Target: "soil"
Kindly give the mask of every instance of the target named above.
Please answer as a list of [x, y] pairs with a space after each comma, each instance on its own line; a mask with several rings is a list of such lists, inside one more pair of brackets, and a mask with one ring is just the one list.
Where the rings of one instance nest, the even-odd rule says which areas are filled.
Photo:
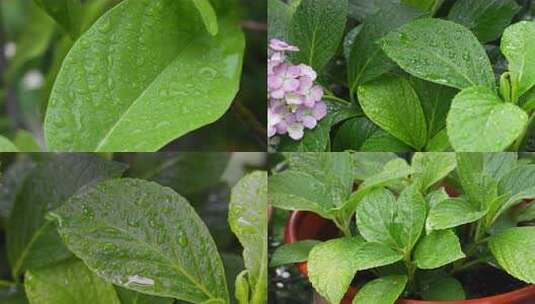
[[496, 295], [512, 291], [527, 286], [527, 284], [514, 278], [503, 271], [489, 265], [485, 265], [459, 274], [457, 278], [462, 283], [468, 298], [477, 298]]

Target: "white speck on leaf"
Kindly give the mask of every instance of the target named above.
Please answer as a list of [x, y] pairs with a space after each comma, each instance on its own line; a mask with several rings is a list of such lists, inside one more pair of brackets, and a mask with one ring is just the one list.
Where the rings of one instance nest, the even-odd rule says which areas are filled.
[[129, 276], [126, 284], [124, 285], [128, 286], [131, 284], [135, 284], [147, 286], [153, 286], [154, 284], [154, 280], [149, 278], [143, 277], [136, 274], [137, 275]]

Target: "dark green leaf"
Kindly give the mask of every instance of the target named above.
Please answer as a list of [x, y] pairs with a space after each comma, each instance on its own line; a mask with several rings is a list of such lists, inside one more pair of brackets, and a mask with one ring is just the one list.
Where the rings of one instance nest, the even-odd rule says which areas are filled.
[[338, 47], [342, 39], [347, 18], [348, 0], [342, 0], [333, 1], [329, 0], [302, 0], [294, 14], [289, 27], [289, 41], [300, 49], [300, 51], [292, 55], [292, 61], [296, 63], [304, 63], [319, 71], [326, 65], [335, 54]]
[[16, 162], [8, 167], [4, 172], [2, 176], [2, 180], [0, 184], [0, 222], [5, 223], [8, 219], [10, 214], [16, 197], [21, 189], [27, 176], [35, 166], [34, 162], [27, 160], [22, 160]]
[[80, 33], [80, 26], [82, 10], [82, 5], [80, 0], [34, 0], [37, 5], [38, 5], [49, 15], [62, 27], [64, 31], [70, 34], [72, 38], [76, 39]]
[[[215, 244], [206, 226], [185, 199], [169, 188], [163, 187], [155, 183], [141, 180], [124, 178], [102, 182], [92, 188], [78, 193], [70, 198], [68, 202], [51, 213], [58, 223], [58, 230], [68, 248], [91, 268], [107, 281], [119, 286], [147, 294], [174, 298], [196, 303], [208, 302], [215, 303], [230, 303], [223, 266]], [[126, 264], [124, 257], [129, 257]]]
[[453, 22], [439, 19], [426, 18], [414, 21], [387, 35], [382, 41], [383, 49], [389, 57], [395, 61], [407, 72], [419, 78], [455, 88], [462, 89], [480, 85], [490, 88], [495, 88], [495, 80], [489, 59], [476, 37], [466, 28]]
[[452, 277], [446, 277], [435, 280], [425, 288], [422, 292], [422, 299], [429, 301], [455, 301], [464, 300], [466, 297], [462, 284], [456, 279]]
[[220, 15], [219, 34], [213, 37], [207, 33], [199, 12], [192, 1], [147, 0], [125, 0], [98, 20], [75, 44], [65, 59], [51, 95], [45, 121], [45, 137], [50, 150], [75, 151], [155, 151], [174, 139], [220, 118], [227, 110], [238, 89], [240, 77], [244, 44], [244, 38], [234, 16]]
[[392, 3], [399, 3], [399, 0], [349, 0], [349, 16], [362, 23], [368, 16], [378, 13], [380, 9], [388, 8]]
[[291, 13], [290, 9], [287, 4], [279, 0], [268, 0], [268, 39], [275, 38], [287, 40], [288, 30], [288, 25], [290, 21], [291, 17]]
[[170, 304], [174, 303], [174, 299], [170, 298], [165, 298], [152, 296], [143, 294], [130, 290], [119, 287], [116, 287], [116, 291], [119, 298], [121, 304]]
[[357, 294], [352, 303], [355, 304], [364, 304], [372, 302], [378, 304], [393, 304], [401, 295], [408, 280], [407, 276], [403, 275], [389, 275], [366, 283]]
[[310, 252], [314, 246], [322, 242], [315, 240], [305, 240], [303, 241], [299, 241], [292, 243], [283, 245], [277, 248], [273, 254], [270, 263], [270, 267], [276, 267], [282, 265], [289, 264], [306, 261]]
[[465, 26], [474, 32], [474, 33], [482, 43], [487, 43], [496, 40], [502, 33], [505, 28], [509, 25], [515, 14], [519, 12], [520, 8], [514, 0], [459, 0], [454, 4], [449, 13], [448, 18], [449, 19]]
[[387, 152], [377, 153], [352, 153], [353, 163], [353, 176], [355, 180], [359, 180], [361, 181], [366, 179], [381, 172], [386, 163], [394, 159], [398, 159], [399, 157], [395, 153]]

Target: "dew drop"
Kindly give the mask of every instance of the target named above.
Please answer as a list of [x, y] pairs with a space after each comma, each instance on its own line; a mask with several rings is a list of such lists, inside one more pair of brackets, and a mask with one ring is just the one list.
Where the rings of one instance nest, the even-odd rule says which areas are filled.
[[186, 236], [183, 232], [179, 232], [179, 236], [178, 239], [179, 245], [183, 247], [187, 246], [189, 242]]

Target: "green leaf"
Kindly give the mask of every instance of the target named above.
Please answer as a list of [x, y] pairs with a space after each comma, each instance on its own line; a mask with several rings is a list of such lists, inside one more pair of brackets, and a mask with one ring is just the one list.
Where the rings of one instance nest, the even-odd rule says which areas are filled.
[[521, 208], [515, 212], [514, 217], [514, 219], [517, 223], [522, 222], [534, 221], [535, 219], [535, 204], [531, 203], [528, 207]]
[[434, 207], [436, 205], [444, 200], [449, 199], [449, 196], [444, 187], [442, 187], [438, 189], [428, 193], [425, 198], [430, 208]]
[[287, 4], [280, 0], [268, 0], [268, 39], [275, 38], [287, 40], [288, 30], [288, 26], [291, 18], [291, 14], [290, 9]]
[[516, 97], [521, 96], [535, 85], [535, 60], [531, 55], [535, 50], [535, 22], [531, 21], [522, 21], [507, 28], [503, 35], [501, 43], [501, 50], [507, 59], [509, 64], [509, 71], [511, 72], [513, 80], [513, 89], [516, 89]]
[[326, 218], [331, 218], [330, 209], [335, 207], [331, 194], [331, 189], [326, 185], [312, 176], [301, 172], [290, 170], [272, 175], [269, 179], [269, 186], [270, 202], [274, 207], [289, 210], [297, 210], [310, 211]]
[[359, 87], [358, 94], [360, 104], [367, 117], [368, 117], [376, 124], [394, 136], [416, 149], [420, 149], [425, 146], [427, 138], [427, 129], [424, 114], [420, 102], [416, 93], [407, 80], [401, 77], [390, 75], [386, 75], [382, 77]]
[[350, 57], [347, 64], [348, 74], [348, 84], [351, 92], [356, 92], [358, 86], [382, 75], [395, 67], [395, 63], [390, 60], [384, 53], [377, 42], [378, 39], [382, 38], [391, 31], [394, 30], [412, 20], [422, 16], [423, 13], [413, 8], [401, 5], [392, 4], [365, 19], [362, 29], [356, 38], [350, 53]]
[[492, 89], [480, 86], [469, 88], [462, 91], [454, 98], [447, 120], [447, 129], [451, 144], [456, 151], [475, 152], [498, 152], [504, 150], [508, 147], [521, 135], [527, 124], [528, 118], [527, 114], [520, 108], [513, 104], [503, 102]]
[[106, 161], [93, 155], [75, 154], [65, 154], [53, 156], [38, 165], [26, 178], [13, 207], [7, 226], [7, 237], [8, 257], [12, 270], [13, 277], [16, 277], [25, 270], [43, 266], [60, 261], [72, 255], [66, 248], [55, 230], [52, 222], [45, 220], [45, 216], [49, 210], [59, 207], [80, 188], [107, 179], [121, 176], [125, 169], [122, 164]]
[[207, 31], [213, 36], [217, 35], [219, 30], [218, 22], [217, 18], [216, 13], [209, 0], [192, 0], [195, 5], [200, 13], [205, 26]]
[[364, 180], [368, 178], [381, 172], [386, 163], [394, 159], [400, 159], [395, 153], [387, 152], [380, 152], [378, 153], [352, 153], [353, 165], [353, 176], [355, 180]]
[[481, 218], [486, 214], [487, 210], [480, 210], [464, 197], [458, 197], [444, 200], [438, 203], [430, 209], [426, 224], [426, 228], [429, 230], [440, 230], [454, 227], [473, 222]]
[[313, 247], [321, 243], [321, 241], [313, 240], [306, 240], [302, 241], [298, 241], [293, 243], [283, 245], [277, 248], [273, 254], [270, 263], [270, 267], [276, 267], [282, 265], [289, 264], [306, 261], [308, 258], [309, 254]]
[[535, 227], [517, 227], [506, 230], [492, 237], [489, 242], [490, 249], [498, 263], [503, 269], [514, 277], [531, 284], [535, 283], [535, 257], [532, 252], [535, 252]]
[[19, 152], [18, 148], [9, 140], [6, 138], [2, 136], [0, 136], [0, 152]]
[[235, 297], [237, 300], [239, 304], [247, 304], [249, 303], [250, 295], [250, 287], [247, 278], [248, 273], [247, 270], [243, 270], [236, 278], [235, 283]]
[[438, 10], [444, 1], [445, 0], [402, 0], [401, 3], [415, 7], [421, 10], [421, 11], [434, 13], [437, 9]]
[[289, 26], [289, 41], [301, 50], [291, 56], [293, 62], [298, 63], [304, 63], [310, 66], [317, 71], [321, 71], [335, 54], [342, 39], [347, 18], [348, 0], [342, 0], [334, 1], [326, 0], [302, 0], [294, 14]]
[[421, 239], [415, 248], [414, 255], [414, 259], [419, 269], [432, 269], [441, 267], [466, 256], [463, 254], [458, 238], [452, 230], [441, 230], [439, 231], [433, 231]]
[[64, 31], [70, 34], [72, 38], [76, 39], [80, 33], [80, 24], [82, 12], [82, 5], [80, 0], [34, 0], [36, 4], [40, 7], [61, 26]]
[[20, 151], [27, 152], [39, 152], [42, 150], [41, 149], [39, 145], [36, 141], [33, 135], [27, 131], [23, 130], [18, 130], [15, 136], [14, 142], [15, 146], [19, 148]]
[[425, 193], [427, 189], [448, 175], [452, 171], [456, 168], [456, 157], [455, 153], [437, 153], [429, 152], [427, 153], [415, 153], [412, 159], [412, 165], [415, 171], [413, 175], [414, 180], [419, 186], [420, 192]]
[[362, 23], [368, 16], [373, 15], [380, 11], [380, 10], [389, 7], [393, 3], [399, 3], [399, 0], [349, 0], [349, 16]]
[[490, 88], [495, 88], [495, 81], [490, 62], [483, 48], [475, 36], [466, 28], [450, 21], [426, 18], [414, 21], [387, 35], [382, 41], [383, 49], [389, 57], [395, 61], [407, 72], [419, 78], [455, 88], [462, 89], [474, 86], [484, 86]]
[[267, 193], [268, 189], [267, 172], [257, 171], [244, 176], [232, 189], [229, 210], [228, 221], [231, 229], [238, 238], [244, 249], [243, 255], [246, 268], [248, 272], [248, 281], [251, 288], [251, 303], [263, 303], [267, 297], [267, 279], [268, 275], [267, 270], [268, 263], [267, 232], [267, 226], [268, 218], [267, 214], [268, 200]]
[[357, 225], [360, 233], [366, 240], [379, 242], [400, 250], [405, 253], [409, 253], [420, 237], [425, 222], [426, 214], [426, 204], [422, 196], [415, 185], [406, 188], [402, 191], [397, 201], [392, 193], [386, 189], [378, 189], [371, 192], [365, 196], [358, 206], [356, 213]]
[[487, 43], [496, 40], [510, 23], [514, 16], [519, 12], [520, 8], [514, 0], [459, 0], [454, 4], [449, 13], [448, 19], [465, 26], [474, 32], [474, 33], [482, 43]]
[[[353, 238], [342, 238], [327, 241], [314, 247], [310, 253], [308, 261], [308, 272], [309, 278], [314, 288], [325, 298], [331, 303], [339, 303], [346, 292], [357, 271], [391, 264], [402, 259], [402, 255], [383, 245], [378, 243], [368, 243], [358, 236]], [[337, 264], [337, 268], [332, 266]]]
[[428, 134], [427, 133], [429, 139], [435, 136], [446, 127], [446, 118], [449, 111], [452, 99], [458, 91], [457, 90], [446, 86], [440, 85], [414, 77], [409, 78], [411, 84], [418, 96], [420, 101], [426, 118]]
[[[107, 281], [119, 286], [147, 294], [166, 297], [197, 303], [207, 302], [220, 303], [230, 303], [223, 266], [215, 244], [206, 226], [186, 200], [171, 189], [147, 181], [123, 178], [100, 183], [94, 187], [79, 192], [70, 198], [68, 202], [51, 213], [58, 223], [58, 230], [68, 248], [94, 271]], [[127, 264], [123, 257], [128, 257]]]
[[45, 137], [50, 151], [156, 151], [174, 139], [220, 118], [228, 108], [237, 91], [240, 78], [244, 45], [244, 37], [233, 16], [220, 16], [219, 35], [212, 37], [206, 32], [199, 13], [191, 1], [145, 0], [125, 0], [101, 17], [75, 44], [65, 59], [51, 95], [45, 121]]
[[27, 160], [20, 160], [9, 166], [3, 173], [1, 177], [0, 190], [0, 221], [4, 225], [8, 220], [16, 198], [23, 186], [24, 182], [29, 174], [35, 166], [34, 162]]
[[446, 128], [444, 128], [436, 134], [433, 138], [429, 139], [429, 140], [425, 148], [426, 151], [431, 152], [435, 152], [452, 151], [451, 145], [449, 141]]
[[174, 299], [170, 298], [157, 297], [143, 294], [133, 291], [119, 287], [116, 287], [116, 291], [119, 298], [121, 304], [170, 304], [174, 303]]
[[334, 153], [314, 153], [284, 153], [290, 166], [290, 169], [311, 175], [323, 184], [331, 193], [331, 200], [334, 205], [340, 205], [348, 198], [352, 191], [353, 187], [353, 162], [350, 154], [346, 152]]
[[25, 288], [29, 300], [31, 304], [48, 304], [52, 303], [63, 304], [71, 303], [88, 304], [100, 303], [121, 304], [112, 285], [104, 281], [91, 271], [81, 261], [69, 261], [64, 263], [36, 270], [28, 271], [25, 276]]
[[361, 152], [380, 152], [384, 151], [401, 152], [409, 152], [413, 150], [410, 146], [406, 144], [382, 129], [378, 129], [370, 136], [366, 140], [361, 147]]
[[455, 301], [464, 300], [466, 297], [462, 284], [456, 279], [452, 277], [446, 277], [435, 280], [433, 280], [427, 287], [422, 290], [422, 299], [429, 301]]
[[372, 302], [378, 304], [394, 304], [401, 295], [407, 283], [408, 279], [406, 275], [389, 275], [366, 283], [359, 291], [353, 300], [352, 304], [363, 304]]
[[472, 202], [476, 203], [482, 207], [488, 206], [490, 202], [496, 199], [498, 195], [497, 188], [497, 181], [499, 177], [508, 172], [514, 165], [516, 161], [516, 153], [490, 153], [486, 154], [480, 153], [457, 153], [457, 159], [459, 180], [462, 186], [464, 192]]

